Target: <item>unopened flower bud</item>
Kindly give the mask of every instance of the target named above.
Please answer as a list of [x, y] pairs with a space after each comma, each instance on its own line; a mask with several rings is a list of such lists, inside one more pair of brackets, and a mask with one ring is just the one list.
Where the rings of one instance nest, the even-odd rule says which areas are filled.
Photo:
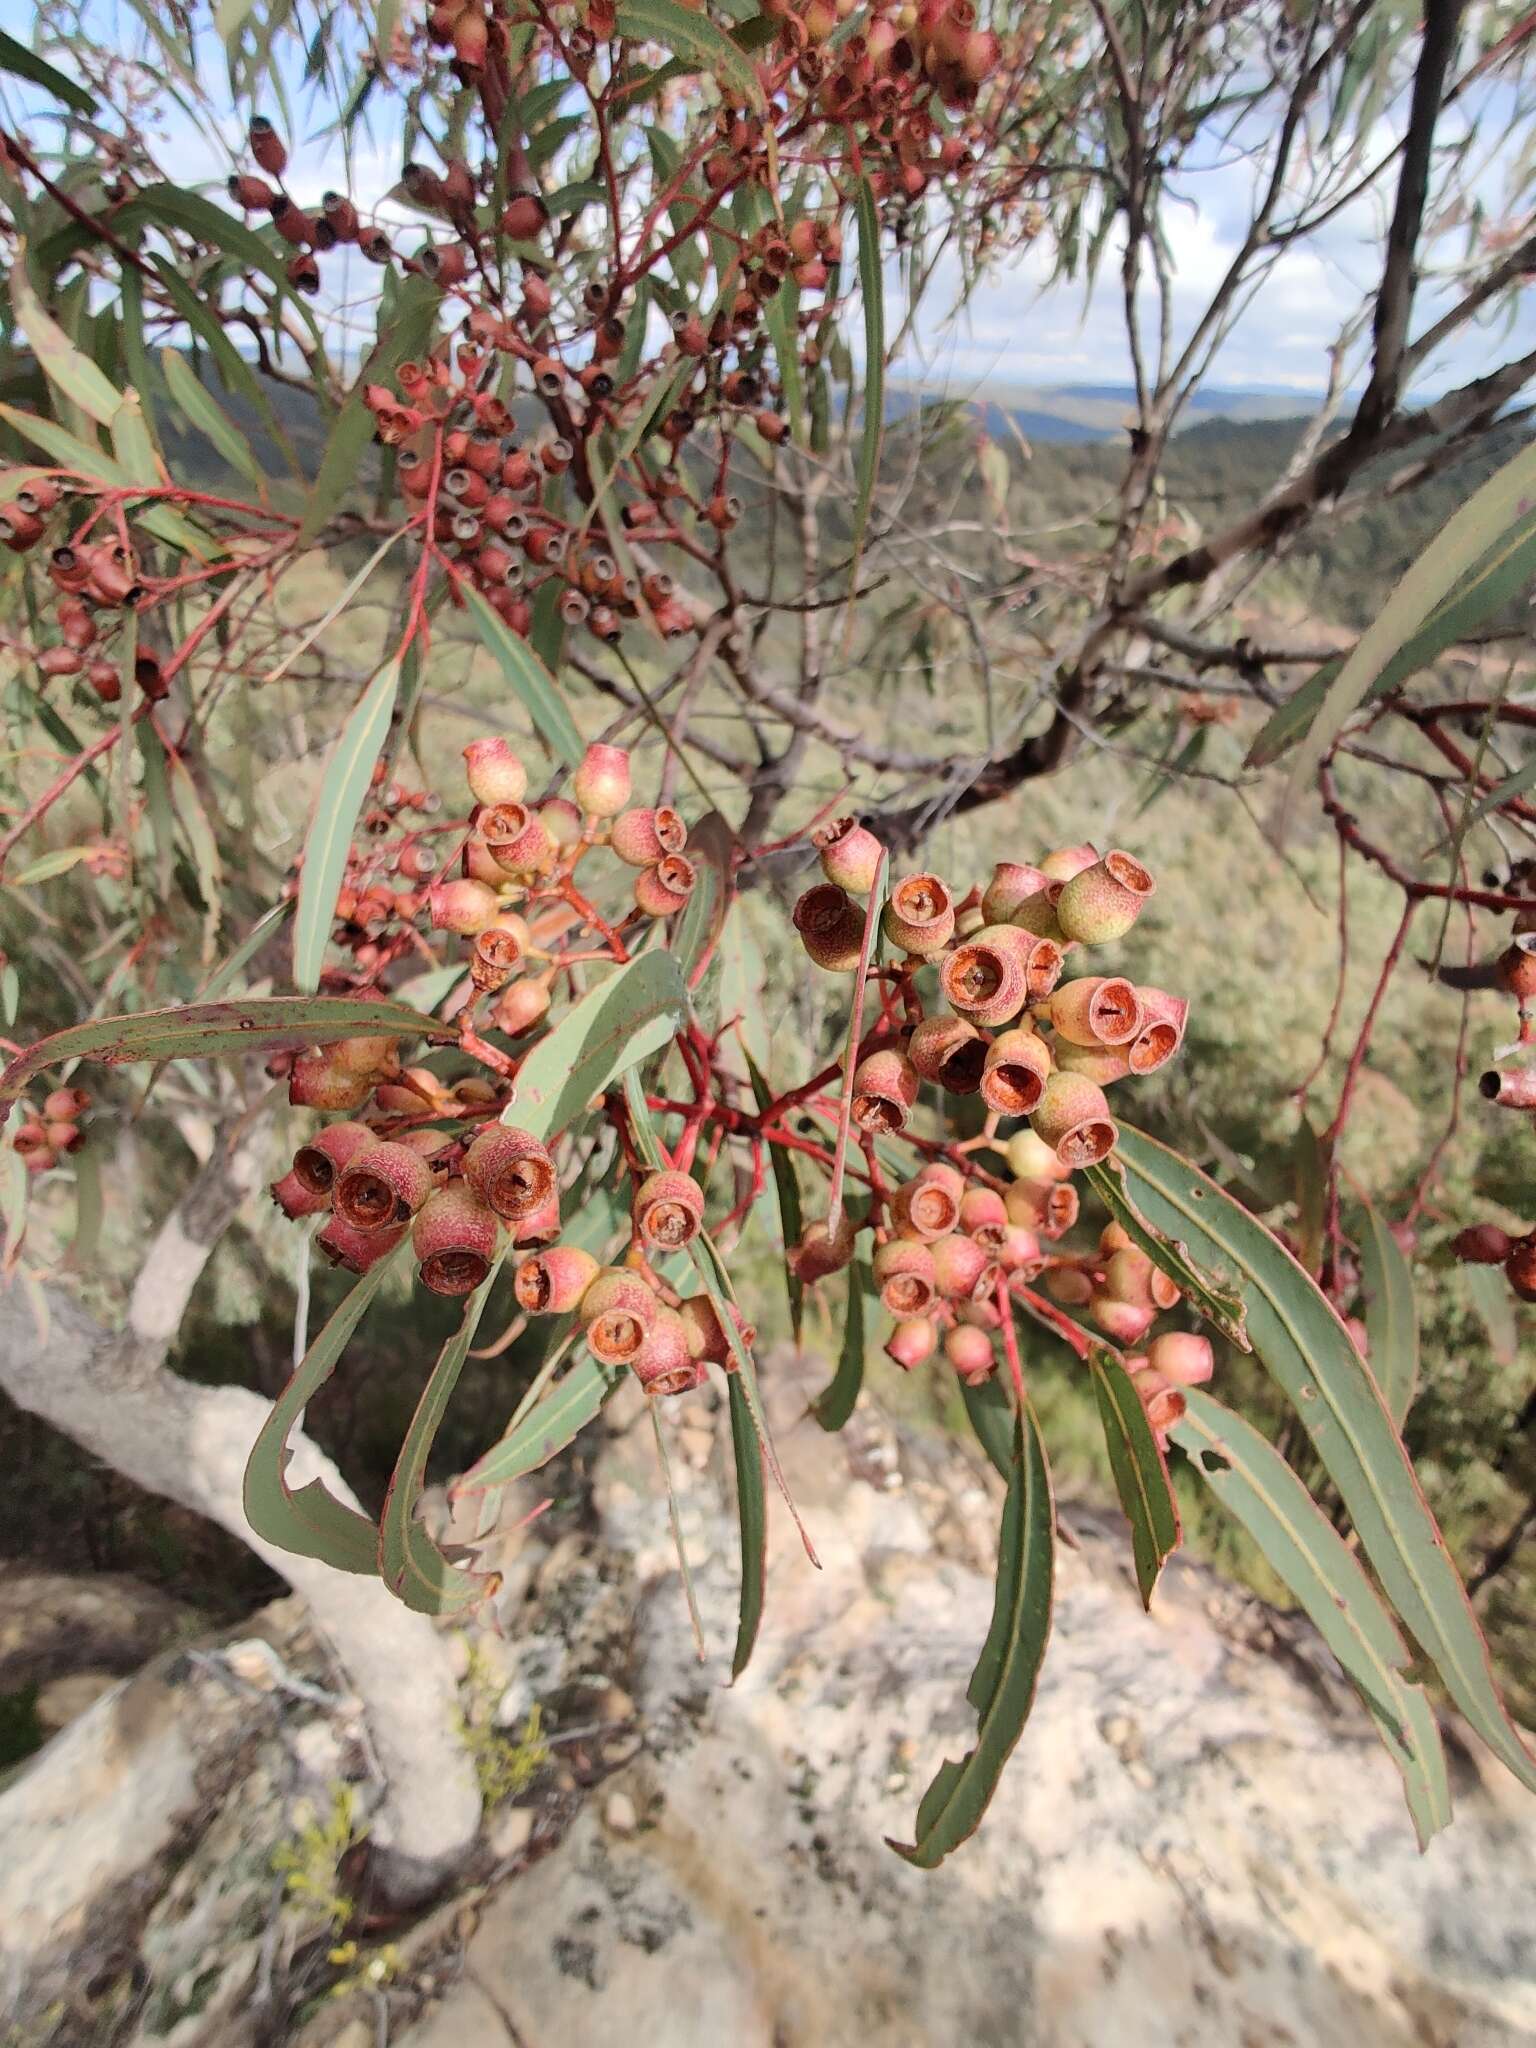
[[1514, 1240], [1499, 1226], [1491, 1224], [1480, 1224], [1463, 1229], [1452, 1242], [1452, 1253], [1460, 1262], [1485, 1264], [1503, 1264], [1513, 1248]]
[[982, 1384], [992, 1373], [995, 1367], [995, 1358], [992, 1340], [985, 1330], [973, 1324], [960, 1323], [945, 1335], [944, 1348], [946, 1356], [964, 1383], [974, 1386]]
[[1170, 1332], [1157, 1337], [1148, 1348], [1147, 1359], [1149, 1365], [1171, 1382], [1180, 1386], [1198, 1386], [1210, 1381], [1214, 1368], [1213, 1350], [1209, 1340], [1199, 1334], [1186, 1332]]
[[1000, 862], [995, 865], [992, 878], [981, 900], [981, 912], [987, 924], [1013, 922], [1014, 914], [1024, 902], [1044, 889], [1048, 879], [1041, 869], [1027, 864], [1010, 862]]
[[855, 1229], [847, 1216], [840, 1212], [835, 1220], [818, 1220], [808, 1224], [790, 1256], [795, 1273], [804, 1284], [810, 1284], [847, 1266], [853, 1255], [855, 1244]]
[[346, 1111], [360, 1107], [372, 1091], [372, 1079], [365, 1074], [350, 1073], [342, 1069], [331, 1056], [329, 1048], [313, 1048], [300, 1053], [294, 1060], [289, 1076], [289, 1102], [296, 1107], [305, 1107], [331, 1112]]
[[995, 1262], [984, 1248], [969, 1237], [956, 1233], [938, 1240], [930, 1246], [934, 1264], [935, 1282], [941, 1294], [952, 1300], [968, 1299], [990, 1283], [995, 1273]]
[[499, 736], [488, 736], [473, 741], [463, 750], [469, 787], [476, 801], [482, 805], [517, 804], [522, 802], [528, 786], [528, 774], [525, 766], [506, 739]]
[[500, 907], [496, 891], [485, 882], [459, 878], [436, 883], [428, 892], [429, 915], [434, 929], [448, 930], [466, 936], [473, 936], [496, 921]]
[[551, 998], [548, 985], [544, 981], [525, 978], [511, 982], [501, 993], [491, 1013], [497, 1027], [511, 1037], [516, 1037], [535, 1027], [548, 1012]]
[[937, 1333], [934, 1324], [928, 1319], [914, 1318], [898, 1323], [885, 1347], [886, 1354], [903, 1370], [911, 1371], [931, 1357], [936, 1347]]
[[576, 803], [588, 816], [608, 818], [617, 816], [629, 802], [631, 790], [630, 761], [628, 751], [616, 746], [595, 743], [589, 746], [572, 779], [572, 792]]

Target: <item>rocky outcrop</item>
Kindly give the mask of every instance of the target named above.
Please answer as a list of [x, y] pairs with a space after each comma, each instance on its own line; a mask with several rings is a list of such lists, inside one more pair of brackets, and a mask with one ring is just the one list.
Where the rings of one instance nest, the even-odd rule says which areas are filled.
[[[619, 1438], [603, 1456], [596, 1489], [605, 1542], [637, 1560], [633, 1662], [560, 1674], [598, 1688], [623, 1680], [637, 1699], [643, 1751], [597, 1787], [560, 1845], [483, 1906], [457, 1988], [405, 2043], [584, 2048], [620, 2040], [651, 2048], [918, 2048], [960, 2042], [1027, 2048], [1102, 2048], [1152, 2035], [1185, 2048], [1284, 2043], [1495, 2048], [1536, 2039], [1536, 1961], [1527, 1912], [1536, 1865], [1536, 1808], [1455, 1746], [1460, 1818], [1420, 1859], [1392, 1768], [1313, 1637], [1188, 1565], [1173, 1565], [1150, 1618], [1136, 1604], [1121, 1530], [1109, 1517], [1066, 1510], [1056, 1630], [1033, 1718], [980, 1834], [935, 1874], [913, 1871], [883, 1841], [909, 1836], [917, 1799], [941, 1757], [960, 1753], [972, 1726], [963, 1695], [990, 1613], [991, 1586], [977, 1564], [990, 1545], [997, 1504], [989, 1479], [951, 1450], [926, 1457], [860, 1413], [846, 1445], [794, 1420], [804, 1394], [786, 1368], [776, 1386], [785, 1462], [826, 1567], [809, 1570], [783, 1514], [777, 1514], [768, 1616], [754, 1666], [734, 1688], [721, 1683], [735, 1624], [736, 1573], [721, 1459], [689, 1457], [688, 1411], [669, 1418], [709, 1662], [698, 1663], [673, 1561], [648, 1430]], [[572, 1560], [560, 1598], [568, 1616], [599, 1591], [599, 1559]]]

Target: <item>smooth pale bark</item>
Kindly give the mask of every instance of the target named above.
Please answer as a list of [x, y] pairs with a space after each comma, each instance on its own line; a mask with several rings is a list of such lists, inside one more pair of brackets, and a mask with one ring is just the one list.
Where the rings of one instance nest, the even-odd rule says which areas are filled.
[[[34, 1301], [22, 1285], [0, 1291], [0, 1388], [22, 1408], [37, 1414], [136, 1483], [208, 1517], [237, 1536], [289, 1581], [331, 1645], [366, 1716], [371, 1742], [385, 1781], [384, 1802], [372, 1829], [382, 1884], [401, 1902], [428, 1894], [455, 1867], [476, 1835], [481, 1805], [474, 1771], [455, 1729], [456, 1694], [445, 1641], [426, 1618], [399, 1605], [378, 1580], [361, 1578], [276, 1549], [253, 1535], [242, 1513], [244, 1463], [271, 1404], [244, 1388], [198, 1386], [166, 1370], [164, 1359], [213, 1246], [261, 1175], [254, 1146], [229, 1151], [220, 1133], [210, 1159], [156, 1235], [133, 1287], [123, 1328], [109, 1331], [60, 1286], [46, 1288], [47, 1328], [41, 1331]], [[301, 1432], [294, 1433], [291, 1475], [296, 1486], [318, 1476], [348, 1503], [356, 1499], [335, 1467]]]

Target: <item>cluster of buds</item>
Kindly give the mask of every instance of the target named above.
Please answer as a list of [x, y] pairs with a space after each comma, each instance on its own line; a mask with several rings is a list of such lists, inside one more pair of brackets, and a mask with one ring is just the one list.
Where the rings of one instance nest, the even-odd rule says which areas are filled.
[[[79, 677], [103, 704], [121, 700], [125, 660], [109, 651], [122, 618], [141, 604], [147, 587], [132, 542], [98, 531], [100, 508], [48, 550], [47, 567], [54, 598], [47, 618], [57, 636], [31, 650], [38, 674], [46, 681]], [[15, 553], [28, 553], [70, 521], [76, 507], [60, 479], [28, 470], [0, 506], [0, 540]], [[141, 646], [134, 655], [133, 680], [146, 698], [160, 700], [170, 688], [157, 655]]]
[[78, 1150], [86, 1138], [79, 1119], [90, 1106], [92, 1098], [84, 1089], [64, 1087], [50, 1092], [38, 1110], [25, 1109], [10, 1140], [12, 1148], [21, 1158], [29, 1174], [40, 1174], [60, 1164], [64, 1157]]
[[280, 237], [293, 251], [285, 268], [289, 284], [306, 295], [317, 294], [322, 280], [317, 257], [341, 246], [356, 246], [369, 261], [388, 265], [394, 252], [387, 234], [378, 227], [364, 223], [350, 199], [331, 190], [324, 194], [318, 212], [308, 212], [297, 204], [282, 182], [288, 166], [287, 148], [270, 120], [258, 114], [249, 123], [247, 143], [256, 170], [233, 174], [228, 181], [229, 197], [246, 213], [268, 216]]
[[[330, 1262], [360, 1274], [396, 1248], [409, 1231], [420, 1283], [447, 1297], [468, 1294], [486, 1278], [498, 1256], [503, 1229], [517, 1242], [535, 1245], [552, 1241], [560, 1229], [559, 1196], [554, 1163], [546, 1148], [528, 1133], [497, 1122], [482, 1123], [470, 1137], [422, 1126], [401, 1129], [394, 1134], [360, 1121], [344, 1120], [326, 1125], [296, 1151], [287, 1173], [271, 1186], [274, 1201], [289, 1219], [329, 1214], [316, 1242]], [[381, 1088], [380, 1109], [394, 1108]]]
[[1452, 1252], [1459, 1262], [1501, 1266], [1511, 1291], [1522, 1300], [1536, 1301], [1536, 1230], [1516, 1238], [1494, 1223], [1484, 1223], [1466, 1227], [1453, 1239]]

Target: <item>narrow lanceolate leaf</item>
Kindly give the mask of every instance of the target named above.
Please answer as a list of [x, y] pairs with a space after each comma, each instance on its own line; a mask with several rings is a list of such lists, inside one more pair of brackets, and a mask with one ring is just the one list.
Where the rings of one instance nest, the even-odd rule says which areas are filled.
[[[801, 1343], [803, 1321], [804, 1287], [788, 1255], [801, 1238], [804, 1227], [799, 1185], [789, 1148], [769, 1143], [767, 1147], [778, 1206], [780, 1229], [785, 1254], [784, 1271], [793, 1335], [797, 1346]], [[771, 1088], [750, 1052], [745, 1052], [749, 1076], [759, 1113], [774, 1099]], [[859, 1359], [859, 1371], [862, 1376], [862, 1344]], [[840, 1428], [839, 1422], [825, 1426]]]
[[849, 1263], [844, 1325], [837, 1369], [829, 1385], [810, 1403], [810, 1411], [820, 1425], [829, 1432], [840, 1431], [852, 1415], [862, 1387], [865, 1363], [865, 1296], [874, 1287], [868, 1265], [858, 1259]]
[[686, 852], [696, 871], [696, 884], [678, 920], [671, 949], [678, 960], [690, 990], [698, 990], [718, 944], [730, 901], [729, 883], [736, 842], [727, 821], [715, 810], [701, 817], [689, 833]]
[[738, 1678], [747, 1668], [756, 1640], [764, 1608], [766, 1564], [766, 1513], [762, 1452], [740, 1373], [732, 1373], [727, 1381], [732, 1444], [736, 1478], [741, 1571], [738, 1631], [732, 1659], [732, 1678]]
[[1416, 1394], [1420, 1367], [1419, 1331], [1411, 1268], [1393, 1234], [1374, 1206], [1362, 1198], [1362, 1216], [1358, 1236], [1370, 1367], [1395, 1424], [1400, 1428]]
[[300, 546], [315, 540], [354, 485], [375, 431], [375, 421], [363, 397], [368, 384], [387, 382], [399, 362], [424, 355], [441, 297], [427, 279], [414, 276], [406, 279], [375, 345], [331, 425], [326, 448], [309, 495], [297, 537]]
[[907, 1861], [931, 1870], [976, 1831], [1031, 1710], [1051, 1623], [1053, 1571], [1054, 1507], [1044, 1449], [1033, 1412], [1027, 1407], [1016, 1417], [1008, 1491], [1002, 1517], [995, 1602], [991, 1626], [966, 1696], [978, 1715], [977, 1744], [962, 1760], [944, 1762], [920, 1804], [913, 1844], [890, 1843]]
[[995, 1376], [975, 1386], [961, 1382], [961, 1393], [968, 1417], [979, 1444], [996, 1470], [1006, 1482], [1011, 1478], [1015, 1419], [1015, 1407], [1008, 1389], [999, 1377]]
[[855, 515], [852, 549], [856, 564], [861, 553], [874, 491], [883, 435], [885, 350], [883, 283], [879, 241], [879, 215], [868, 176], [859, 179], [855, 192], [855, 208], [858, 226], [858, 255], [865, 342], [863, 413], [857, 470]]
[[264, 499], [267, 479], [252, 450], [250, 439], [234, 423], [200, 381], [183, 351], [167, 347], [161, 353], [161, 366], [171, 400], [193, 426], [204, 435], [229, 466], [247, 480]]
[[60, 1031], [32, 1046], [0, 1074], [0, 1105], [15, 1099], [39, 1071], [73, 1058], [113, 1065], [149, 1060], [218, 1057], [327, 1044], [362, 1034], [449, 1042], [457, 1038], [457, 1031], [402, 1004], [342, 997], [303, 996], [192, 1004], [168, 1009], [100, 1018]]
[[397, 658], [387, 662], [374, 677], [346, 720], [322, 779], [303, 855], [293, 946], [294, 984], [302, 990], [317, 989], [354, 830], [376, 761], [386, 739], [401, 669]]
[[609, 1368], [584, 1355], [563, 1375], [551, 1392], [472, 1466], [455, 1485], [455, 1495], [502, 1486], [542, 1466], [564, 1448], [592, 1421], [626, 1376], [624, 1368]]
[[1192, 1261], [1187, 1244], [1169, 1238], [1140, 1213], [1129, 1191], [1120, 1158], [1115, 1153], [1086, 1170], [1085, 1177], [1113, 1217], [1166, 1275], [1173, 1279], [1190, 1304], [1237, 1347], [1245, 1351], [1252, 1349], [1245, 1328], [1245, 1307], [1242, 1292], [1231, 1275], [1209, 1272]]
[[413, 1416], [388, 1487], [377, 1540], [377, 1569], [387, 1585], [409, 1608], [435, 1615], [458, 1613], [496, 1589], [498, 1575], [464, 1569], [449, 1558], [419, 1524], [416, 1515], [430, 1454], [488, 1299], [510, 1245], [506, 1240], [486, 1279], [467, 1299], [460, 1328], [443, 1348]]
[[692, 69], [729, 83], [735, 94], [760, 110], [765, 106], [763, 90], [749, 57], [704, 15], [677, 4], [675, 0], [624, 0], [617, 10], [617, 31], [624, 39], [658, 44]]
[[1292, 1179], [1297, 1220], [1298, 1254], [1301, 1263], [1311, 1273], [1320, 1270], [1329, 1183], [1332, 1171], [1332, 1146], [1321, 1138], [1303, 1110], [1291, 1146]]
[[288, 1439], [308, 1403], [334, 1372], [347, 1344], [404, 1247], [380, 1260], [361, 1278], [313, 1342], [301, 1364], [275, 1403], [253, 1446], [244, 1478], [244, 1506], [247, 1522], [258, 1537], [291, 1554], [316, 1558], [340, 1570], [369, 1576], [376, 1575], [378, 1531], [370, 1518], [340, 1501], [317, 1479], [293, 1491], [287, 1486]]
[[1287, 792], [1288, 806], [1309, 784], [1349, 719], [1391, 659], [1399, 654], [1456, 585], [1530, 510], [1536, 491], [1536, 444], [1529, 444], [1490, 478], [1461, 506], [1406, 572], [1342, 666], [1298, 750]]
[[92, 115], [98, 111], [97, 103], [86, 90], [9, 35], [0, 30], [0, 71], [28, 80], [80, 113]]
[[1180, 1520], [1164, 1457], [1148, 1422], [1145, 1409], [1122, 1364], [1101, 1347], [1089, 1353], [1088, 1364], [1093, 1376], [1111, 1467], [1121, 1504], [1131, 1528], [1134, 1566], [1143, 1604], [1148, 1610], [1164, 1563], [1181, 1542]]
[[[1485, 556], [1381, 671], [1361, 701], [1372, 701], [1388, 694], [1439, 657], [1450, 645], [1473, 634], [1527, 591], [1536, 574], [1536, 517], [1536, 513], [1520, 520]], [[1323, 665], [1316, 674], [1273, 713], [1250, 747], [1245, 766], [1256, 769], [1270, 764], [1306, 734], [1344, 664], [1341, 656]]]
[[1269, 1231], [1196, 1167], [1144, 1134], [1122, 1126], [1119, 1150], [1136, 1205], [1162, 1230], [1186, 1234], [1195, 1253], [1241, 1277], [1254, 1353], [1289, 1397], [1342, 1499], [1382, 1588], [1468, 1721], [1523, 1784], [1536, 1790], [1536, 1764], [1508, 1715], [1492, 1678], [1487, 1644], [1375, 1380], [1326, 1297]]
[[514, 1097], [502, 1120], [547, 1142], [570, 1123], [627, 1068], [641, 1063], [669, 1043], [687, 1018], [687, 998], [682, 978], [670, 953], [655, 951], [643, 954], [605, 978], [578, 1001], [555, 1028], [534, 1047], [519, 1069]]
[[78, 348], [45, 310], [33, 289], [25, 267], [26, 243], [19, 241], [9, 272], [8, 284], [15, 318], [48, 382], [100, 425], [110, 425], [124, 398], [95, 363]]
[[467, 585], [463, 588], [469, 613], [486, 647], [495, 656], [506, 678], [554, 755], [569, 769], [579, 766], [585, 747], [570, 712], [554, 680], [528, 642], [510, 631], [477, 591]]
[[1400, 1771], [1421, 1848], [1452, 1817], [1445, 1762], [1434, 1713], [1422, 1689], [1404, 1678], [1410, 1655], [1402, 1635], [1354, 1553], [1318, 1507], [1293, 1469], [1257, 1430], [1200, 1389], [1188, 1389], [1186, 1415], [1170, 1432], [1220, 1503], [1243, 1525], [1313, 1622], [1363, 1699]]

